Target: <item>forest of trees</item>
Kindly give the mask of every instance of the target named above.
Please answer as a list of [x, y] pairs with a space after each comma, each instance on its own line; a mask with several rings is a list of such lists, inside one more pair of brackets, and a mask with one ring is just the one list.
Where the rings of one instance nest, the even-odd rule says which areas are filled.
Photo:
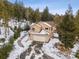
[[19, 21], [23, 19], [24, 19], [28, 20], [32, 22], [47, 21], [54, 21], [57, 25], [58, 30], [57, 30], [60, 36], [60, 40], [65, 44], [65, 47], [73, 47], [73, 45], [78, 38], [79, 36], [79, 9], [76, 14], [77, 15], [73, 15], [73, 11], [71, 5], [68, 5], [68, 8], [64, 15], [58, 15], [60, 14], [53, 15], [49, 13], [49, 10], [47, 6], [46, 7], [43, 12], [40, 12], [39, 9], [34, 10], [30, 7], [27, 8], [26, 6], [25, 8], [22, 2], [23, 1], [18, 1], [16, 0], [14, 4], [10, 2], [7, 0], [0, 0], [0, 18], [3, 18], [5, 21], [6, 24], [10, 18], [15, 18]]
[[18, 1], [16, 0], [14, 4], [6, 0], [0, 0], [0, 18], [2, 18], [8, 20], [10, 19], [8, 18], [17, 18], [18, 21], [22, 19], [24, 19], [28, 20], [29, 18], [29, 21], [36, 22], [41, 21], [39, 20], [46, 21], [53, 20], [53, 18], [52, 14], [49, 13], [48, 7], [45, 8], [43, 12], [39, 12], [39, 9], [34, 10], [30, 7], [26, 8], [28, 7], [24, 7], [23, 3], [20, 1]]
[[33, 10], [30, 6], [29, 8], [25, 7], [24, 6], [22, 2], [20, 0], [19, 2], [16, 0], [14, 4], [6, 0], [0, 0], [0, 18], [3, 18], [5, 20], [6, 24], [10, 18], [15, 18], [19, 21], [23, 19], [25, 19], [32, 22], [47, 21], [54, 21], [57, 25], [57, 30], [59, 34], [61, 42], [64, 43], [65, 47], [68, 48], [72, 48], [76, 41], [78, 41], [79, 37], [79, 9], [76, 14], [77, 15], [73, 15], [73, 11], [71, 6], [69, 5], [67, 10], [64, 15], [58, 15], [60, 14], [53, 15], [49, 13], [49, 10], [47, 6], [46, 7], [43, 12], [40, 12], [39, 9]]

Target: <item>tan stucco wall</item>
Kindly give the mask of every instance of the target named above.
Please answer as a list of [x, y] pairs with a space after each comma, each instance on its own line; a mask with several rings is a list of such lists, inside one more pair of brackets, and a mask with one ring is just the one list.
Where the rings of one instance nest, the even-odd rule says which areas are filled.
[[31, 39], [35, 41], [46, 42], [48, 42], [50, 38], [48, 35], [40, 35], [32, 34], [34, 35], [30, 35], [30, 39]]

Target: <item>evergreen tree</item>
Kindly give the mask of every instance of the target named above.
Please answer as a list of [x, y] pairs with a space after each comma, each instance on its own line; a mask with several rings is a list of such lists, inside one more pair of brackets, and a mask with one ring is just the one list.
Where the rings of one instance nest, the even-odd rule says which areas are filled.
[[57, 14], [53, 16], [54, 20], [54, 21], [58, 26], [59, 24], [60, 23], [61, 23], [63, 18], [62, 14], [61, 16], [58, 14]]
[[14, 8], [14, 15], [18, 20], [19, 22], [19, 20], [24, 18], [25, 16], [25, 10], [23, 6], [23, 3], [21, 1], [19, 2], [16, 0]]
[[48, 7], [46, 7], [43, 12], [41, 18], [42, 21], [48, 21], [49, 19], [49, 12]]
[[27, 15], [29, 20], [30, 20], [32, 23], [34, 19], [33, 15], [34, 17], [34, 11], [30, 6], [28, 9], [28, 15]]
[[40, 16], [39, 9], [36, 9], [34, 13], [34, 19], [35, 21], [33, 22], [37, 22], [40, 21]]
[[71, 10], [72, 9], [68, 9], [65, 15], [64, 16], [63, 20], [60, 24], [60, 29], [59, 33], [60, 35], [60, 39], [64, 44], [66, 48], [73, 47], [73, 45], [75, 41], [75, 37], [74, 33], [75, 29], [75, 25], [73, 20], [74, 20]]
[[79, 11], [78, 9], [77, 14], [74, 21], [75, 23], [76, 29], [75, 33], [79, 38]]

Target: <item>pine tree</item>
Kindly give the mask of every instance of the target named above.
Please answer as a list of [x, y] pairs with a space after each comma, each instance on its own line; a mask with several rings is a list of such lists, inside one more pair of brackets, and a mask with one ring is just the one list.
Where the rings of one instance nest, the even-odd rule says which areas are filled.
[[57, 13], [54, 17], [53, 15], [54, 21], [57, 25], [58, 26], [61, 21], [62, 23], [63, 16], [61, 14], [61, 16], [58, 14]]
[[49, 12], [48, 7], [46, 7], [43, 12], [41, 18], [42, 21], [48, 21], [49, 19]]
[[79, 11], [78, 9], [77, 14], [74, 21], [75, 23], [76, 29], [75, 33], [79, 38]]
[[36, 9], [34, 13], [34, 18], [35, 22], [41, 21], [40, 20], [40, 16], [39, 9]]
[[13, 5], [15, 5], [14, 8], [14, 15], [18, 20], [19, 22], [19, 20], [24, 18], [25, 16], [25, 10], [22, 2], [20, 0], [19, 2], [16, 0], [15, 4]]
[[65, 15], [64, 16], [63, 20], [60, 24], [60, 32], [59, 30], [60, 34], [59, 32], [60, 36], [60, 39], [64, 44], [66, 48], [73, 47], [73, 45], [75, 41], [75, 34], [74, 36], [75, 27], [74, 20], [71, 9], [68, 9]]
[[32, 23], [34, 19], [33, 15], [34, 17], [34, 11], [30, 6], [28, 9], [28, 14], [27, 12], [28, 16], [28, 18]]

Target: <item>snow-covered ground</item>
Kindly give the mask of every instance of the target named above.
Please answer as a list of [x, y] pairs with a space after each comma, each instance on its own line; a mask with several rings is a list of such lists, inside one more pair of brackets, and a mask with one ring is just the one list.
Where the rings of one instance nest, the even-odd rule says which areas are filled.
[[25, 29], [27, 25], [30, 25], [30, 22], [25, 20], [19, 21], [20, 22], [16, 21], [18, 20], [12, 19], [8, 22], [8, 24], [13, 30], [15, 27], [18, 28]]
[[73, 58], [76, 58], [74, 56], [77, 52], [79, 49], [79, 42], [78, 42], [74, 44], [74, 48], [71, 49], [71, 51], [72, 51], [70, 56]]
[[0, 39], [5, 39], [5, 41], [4, 42], [0, 42], [0, 46], [4, 44], [8, 43], [10, 38], [13, 37], [14, 33], [11, 29], [6, 27], [6, 28], [3, 26], [1, 26], [0, 29]]
[[13, 30], [16, 26], [18, 28], [19, 27], [18, 22], [17, 20], [13, 19], [11, 19], [8, 23], [8, 24]]
[[[49, 39], [51, 40], [47, 43], [42, 43], [42, 45], [43, 46], [39, 47], [40, 44], [36, 43], [33, 43], [33, 41], [29, 39], [29, 37], [28, 32], [24, 31], [23, 30], [20, 34], [20, 38], [19, 36], [17, 40], [16, 38], [16, 40], [13, 45], [14, 45], [13, 48], [13, 49], [9, 54], [8, 58], [6, 59], [14, 59], [18, 58], [19, 59], [24, 59], [22, 58], [27, 59], [77, 59], [75, 56], [76, 53], [79, 49], [79, 42], [78, 42], [74, 44], [74, 48], [71, 49], [71, 51], [70, 55], [66, 55], [63, 53], [58, 49], [57, 48], [55, 45], [57, 43], [61, 43], [58, 38], [59, 37], [58, 33], [53, 33], [53, 35], [54, 37]], [[4, 45], [4, 44], [9, 42], [9, 40], [14, 34], [14, 33], [10, 28], [6, 28], [6, 30], [4, 26], [2, 26], [4, 22], [2, 21], [4, 20], [0, 20], [0, 39], [4, 38], [5, 40], [5, 42], [0, 42], [0, 46]], [[23, 29], [25, 28], [27, 24], [25, 24], [30, 22], [27, 21], [19, 22], [16, 20], [13, 19], [9, 21], [8, 24], [12, 29], [14, 29], [16, 25], [17, 29], [19, 27]], [[41, 33], [43, 34], [47, 32], [43, 31]], [[5, 36], [5, 31], [6, 33], [6, 39]]]
[[[54, 46], [56, 42], [57, 43], [60, 42], [59, 39], [53, 38], [55, 39], [52, 39], [48, 42], [50, 43], [44, 44], [43, 45], [42, 49], [44, 52], [45, 53], [55, 59], [77, 59], [75, 56], [75, 55], [77, 51], [78, 49], [79, 51], [79, 44], [78, 46], [79, 43], [74, 45], [74, 49], [73, 47], [72, 50], [71, 54], [67, 56], [61, 53], [60, 50], [59, 50]], [[74, 54], [73, 55], [73, 53], [74, 53]]]
[[[0, 47], [9, 42], [9, 39], [13, 37], [14, 33], [13, 31], [15, 27], [17, 28], [21, 27], [20, 28], [24, 30], [27, 26], [28, 24], [29, 26], [30, 22], [25, 20], [19, 21], [19, 22], [15, 19], [13, 19], [9, 20], [8, 25], [8, 27], [4, 27], [5, 22], [4, 21], [3, 19], [0, 19], [0, 39], [5, 39], [5, 42], [0, 42]], [[6, 34], [5, 35], [5, 33], [6, 33]]]
[[[45, 58], [42, 56], [46, 55], [52, 58], [53, 59], [77, 59], [74, 55], [73, 53], [77, 53], [76, 52], [79, 48], [78, 44], [79, 44], [79, 43], [77, 44], [75, 44], [73, 49], [72, 50], [71, 48], [72, 52], [71, 54], [67, 56], [60, 52], [60, 50], [58, 50], [55, 46], [56, 43], [61, 43], [58, 38], [55, 37], [58, 37], [58, 34], [56, 33], [54, 33], [55, 38], [53, 38], [52, 37], [48, 43], [43, 43], [40, 49], [40, 47], [38, 48], [37, 46], [40, 44], [34, 44], [33, 46], [33, 41], [31, 40], [29, 40], [29, 36], [27, 32], [23, 31], [22, 33], [21, 31], [21, 34], [19, 38], [14, 42], [14, 47], [12, 51], [10, 53], [8, 58], [6, 59], [15, 59], [17, 58], [22, 59], [23, 58], [28, 59], [32, 59], [30, 58], [35, 59], [37, 59], [42, 58], [40, 59], [45, 59], [48, 57]], [[29, 51], [30, 49], [30, 53]], [[39, 53], [36, 53], [37, 52]], [[25, 54], [25, 55], [24, 56], [24, 54]]]
[[[21, 34], [20, 37], [15, 41], [13, 50], [11, 52], [8, 58], [7, 59], [15, 59], [19, 57], [22, 52], [29, 48], [29, 45], [31, 44], [32, 41], [31, 40], [27, 41], [28, 40], [28, 35], [26, 34], [27, 32], [21, 32]], [[23, 47], [19, 45], [19, 43], [23, 45]], [[18, 42], [18, 40], [21, 40], [20, 42]], [[26, 35], [26, 36], [25, 35]], [[25, 36], [25, 37], [24, 36]], [[21, 40], [22, 39], [22, 40]], [[18, 43], [17, 43], [18, 42]]]

